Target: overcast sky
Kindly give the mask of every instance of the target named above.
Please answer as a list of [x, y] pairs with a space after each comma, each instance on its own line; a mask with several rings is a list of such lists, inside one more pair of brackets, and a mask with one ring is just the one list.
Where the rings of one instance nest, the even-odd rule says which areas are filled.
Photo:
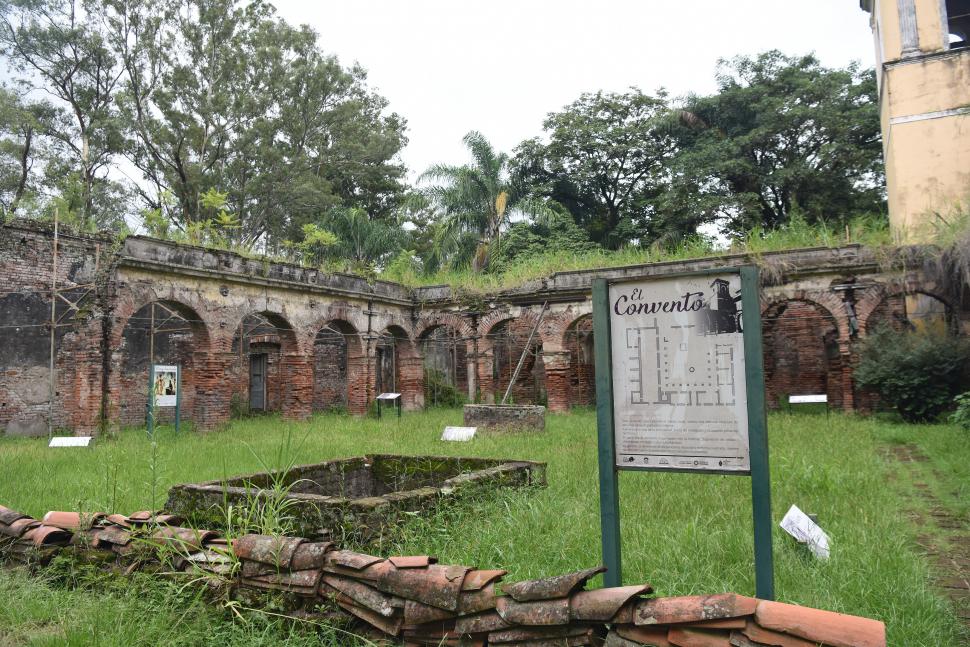
[[622, 90], [634, 85], [648, 92], [664, 86], [672, 95], [712, 92], [716, 59], [776, 48], [793, 55], [814, 51], [827, 66], [843, 66], [854, 60], [872, 67], [874, 56], [867, 15], [856, 0], [815, 0], [809, 4], [787, 0], [343, 0], [339, 2], [307, 2], [303, 0], [275, 0], [281, 15], [292, 23], [309, 23], [320, 35], [320, 48], [339, 57], [345, 65], [357, 61], [369, 71], [369, 84], [390, 100], [390, 108], [407, 119], [409, 143], [401, 157], [415, 175], [435, 162], [464, 163], [467, 159], [460, 138], [471, 129], [481, 130], [499, 150], [509, 151], [523, 139], [540, 134], [544, 115], [574, 101], [583, 91]]

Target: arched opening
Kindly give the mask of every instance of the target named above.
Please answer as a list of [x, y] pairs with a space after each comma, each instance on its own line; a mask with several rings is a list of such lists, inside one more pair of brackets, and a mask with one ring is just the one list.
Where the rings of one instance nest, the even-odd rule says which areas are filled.
[[296, 346], [295, 335], [291, 326], [281, 315], [269, 312], [257, 312], [244, 317], [235, 331], [232, 344], [232, 352], [238, 357], [233, 378], [234, 385], [231, 406], [234, 414], [274, 412], [283, 410], [287, 386], [283, 359], [285, 354], [295, 352]]
[[376, 345], [376, 381], [375, 386], [377, 394], [391, 392], [404, 393], [404, 382], [409, 376], [405, 375], [406, 371], [406, 365], [403, 360], [414, 356], [413, 347], [405, 330], [399, 326], [391, 325], [379, 334]]
[[[118, 414], [121, 425], [146, 425], [150, 393], [149, 371], [151, 364], [178, 367], [179, 392], [177, 396], [181, 420], [194, 420], [197, 403], [196, 394], [196, 358], [208, 351], [208, 332], [202, 318], [190, 307], [174, 301], [160, 300], [145, 304], [129, 317], [122, 330], [120, 347]], [[175, 406], [161, 406], [154, 409], [155, 423], [169, 423], [175, 419]], [[169, 388], [176, 388], [173, 381]]]
[[529, 338], [535, 322], [528, 318], [505, 319], [494, 325], [485, 337], [492, 352], [492, 380], [495, 402], [500, 403], [512, 379], [520, 360], [522, 360], [522, 366], [511, 389], [508, 402], [522, 404], [545, 404], [546, 398], [545, 370], [542, 355], [542, 344], [539, 335], [535, 333], [530, 343]]
[[564, 336], [563, 346], [569, 353], [569, 397], [571, 406], [588, 406], [596, 403], [594, 343], [592, 315], [585, 315], [571, 323]]
[[335, 320], [330, 322], [318, 331], [314, 341], [314, 382], [313, 411], [324, 411], [344, 409], [348, 406], [348, 368], [349, 348], [358, 346], [357, 330], [346, 321]]
[[427, 330], [420, 336], [419, 345], [423, 359], [424, 386], [425, 404], [429, 406], [456, 406], [462, 403], [468, 390], [467, 351], [466, 342], [455, 328], [447, 325], [438, 325]]
[[801, 300], [792, 300], [770, 307], [763, 316], [765, 371], [767, 400], [770, 407], [786, 406], [789, 395], [827, 395], [829, 406], [834, 409], [842, 408], [842, 362], [838, 342], [839, 335], [836, 320], [827, 310], [815, 303]]
[[866, 333], [870, 333], [883, 326], [888, 326], [898, 331], [922, 332], [941, 335], [956, 332], [956, 320], [951, 310], [945, 302], [935, 296], [921, 292], [891, 294], [884, 298], [871, 313], [866, 323]]

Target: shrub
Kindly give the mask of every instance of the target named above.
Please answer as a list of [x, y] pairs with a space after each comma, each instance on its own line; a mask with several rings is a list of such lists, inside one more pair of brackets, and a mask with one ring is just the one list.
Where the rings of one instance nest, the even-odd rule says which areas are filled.
[[956, 409], [950, 419], [952, 423], [962, 426], [965, 429], [970, 429], [970, 391], [969, 391], [955, 397], [954, 401], [956, 405]]
[[425, 406], [430, 407], [457, 407], [465, 404], [466, 398], [455, 386], [450, 383], [443, 372], [435, 369], [427, 368], [425, 372], [424, 386], [425, 396]]
[[911, 422], [932, 422], [952, 404], [954, 396], [966, 385], [965, 365], [970, 359], [970, 351], [966, 342], [954, 336], [926, 333], [896, 331], [890, 328], [883, 328], [869, 335], [861, 347], [860, 361], [854, 373], [856, 384], [874, 390], [883, 402], [895, 408], [904, 420]]

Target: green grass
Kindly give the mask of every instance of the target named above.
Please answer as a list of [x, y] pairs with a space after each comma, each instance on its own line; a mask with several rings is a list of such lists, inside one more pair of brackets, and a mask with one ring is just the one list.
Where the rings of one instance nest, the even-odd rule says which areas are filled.
[[[438, 438], [444, 425], [460, 423], [460, 410], [438, 410], [379, 421], [324, 414], [300, 425], [265, 417], [234, 422], [230, 431], [205, 435], [159, 433], [155, 460], [145, 434], [130, 430], [89, 450], [52, 450], [36, 440], [0, 439], [0, 502], [38, 517], [50, 509], [118, 510], [124, 512], [158, 506], [171, 483], [210, 479], [259, 470], [258, 456], [273, 461], [288, 434], [299, 464], [374, 452], [520, 458], [548, 461], [548, 489], [510, 492], [449, 508], [429, 520], [417, 519], [387, 541], [381, 551], [437, 555], [442, 562], [508, 568], [510, 581], [557, 574], [599, 563], [599, 540], [595, 416], [590, 410], [548, 417], [547, 433], [483, 436], [470, 443], [441, 443]], [[769, 420], [774, 517], [777, 522], [792, 503], [816, 515], [833, 540], [832, 559], [821, 563], [775, 529], [776, 592], [780, 600], [878, 618], [889, 626], [889, 645], [934, 647], [959, 644], [959, 625], [949, 604], [931, 590], [928, 562], [915, 550], [916, 529], [905, 517], [897, 486], [886, 486], [891, 467], [876, 449], [883, 442], [918, 442], [938, 465], [941, 474], [966, 488], [970, 452], [964, 431], [952, 426], [917, 427], [857, 417], [775, 414]], [[625, 582], [651, 582], [661, 595], [727, 591], [754, 594], [749, 480], [738, 477], [623, 472], [620, 478]], [[60, 636], [90, 625], [92, 614], [119, 615], [120, 632], [143, 613], [140, 599], [114, 593], [82, 595], [18, 576], [0, 576], [0, 599], [19, 601], [0, 621], [9, 635], [20, 636], [31, 625]], [[211, 623], [215, 630], [262, 636], [251, 644], [301, 644], [301, 633], [289, 637], [286, 625], [263, 622], [248, 627], [210, 611], [184, 610], [187, 622]], [[151, 621], [144, 630], [159, 644], [166, 644], [165, 620]], [[22, 640], [5, 640], [0, 632], [0, 644], [33, 644]], [[171, 605], [162, 591], [162, 614]], [[53, 596], [65, 604], [43, 602]]]

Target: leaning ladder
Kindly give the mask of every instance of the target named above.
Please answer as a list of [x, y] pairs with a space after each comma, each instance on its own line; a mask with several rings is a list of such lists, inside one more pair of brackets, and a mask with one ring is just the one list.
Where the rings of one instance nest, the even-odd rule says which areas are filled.
[[506, 404], [508, 398], [523, 366], [527, 355], [531, 346], [532, 339], [537, 331], [548, 305], [548, 300], [543, 305], [518, 362], [501, 402], [502, 405]]

